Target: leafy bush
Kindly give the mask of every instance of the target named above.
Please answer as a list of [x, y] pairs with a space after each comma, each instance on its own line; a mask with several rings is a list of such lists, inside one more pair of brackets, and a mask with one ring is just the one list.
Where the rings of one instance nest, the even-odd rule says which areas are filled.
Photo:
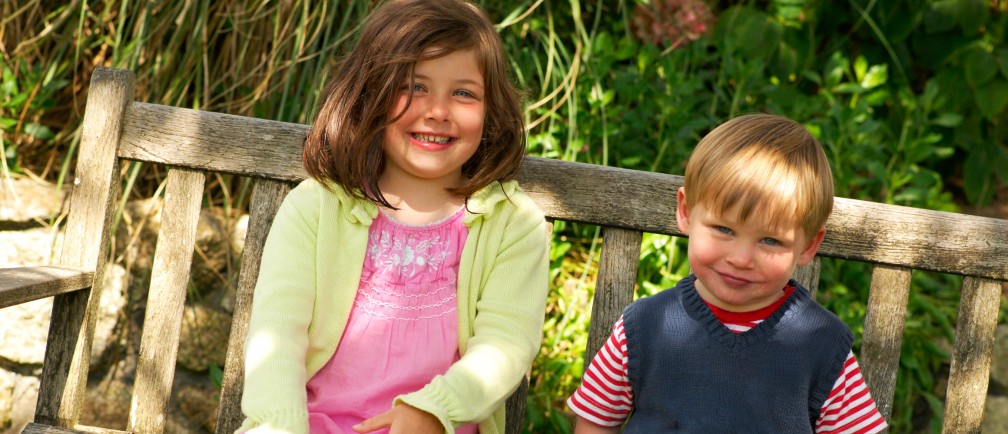
[[[681, 175], [691, 149], [706, 132], [724, 120], [740, 114], [763, 111], [787, 115], [803, 123], [821, 140], [830, 158], [839, 196], [941, 210], [957, 210], [956, 196], [973, 205], [991, 202], [997, 187], [1008, 183], [1008, 101], [1008, 6], [1001, 0], [851, 0], [845, 3], [822, 0], [639, 0], [605, 1], [477, 0], [498, 24], [518, 80], [528, 95], [529, 154]], [[0, 2], [0, 109], [4, 170], [29, 171], [59, 180], [71, 171], [87, 79], [95, 64], [126, 68], [136, 72], [140, 100], [301, 123], [309, 122], [328, 68], [351, 39], [371, 1], [282, 2], [235, 0], [212, 2], [47, 2]], [[598, 228], [558, 222], [551, 265], [552, 283], [544, 345], [532, 373], [527, 432], [570, 432], [571, 424], [564, 402], [579, 381], [598, 252]], [[914, 276], [892, 421], [894, 433], [939, 425], [943, 400], [935, 379], [949, 360], [947, 346], [956, 315], [959, 278], [920, 272]], [[864, 315], [870, 273], [864, 265], [825, 259], [819, 300], [859, 331]], [[641, 297], [666, 288], [688, 273], [684, 240], [645, 233], [636, 292]], [[226, 207], [244, 207], [249, 181], [224, 177], [212, 180], [207, 202]], [[153, 195], [161, 181], [159, 172], [144, 179], [135, 165], [125, 168], [126, 190], [137, 196]]]

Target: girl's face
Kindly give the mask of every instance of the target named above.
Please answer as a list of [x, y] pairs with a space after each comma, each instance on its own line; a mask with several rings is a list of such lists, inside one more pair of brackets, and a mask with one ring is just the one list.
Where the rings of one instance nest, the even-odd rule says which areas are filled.
[[[390, 118], [404, 112], [399, 119], [385, 129], [383, 147], [386, 163], [381, 177], [384, 182], [433, 182], [445, 187], [456, 187], [463, 179], [461, 168], [474, 154], [481, 142], [485, 116], [485, 95], [484, 80], [474, 50], [459, 50], [438, 58], [416, 62], [415, 68], [415, 82], [411, 90], [408, 82], [403, 83], [400, 93], [389, 114]], [[408, 101], [412, 90], [412, 102]]]

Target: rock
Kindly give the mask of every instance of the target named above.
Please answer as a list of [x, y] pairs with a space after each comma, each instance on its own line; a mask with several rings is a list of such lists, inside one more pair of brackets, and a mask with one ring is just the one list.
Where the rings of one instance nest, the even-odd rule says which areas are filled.
[[[24, 426], [33, 419], [39, 384], [37, 377], [24, 376], [0, 370], [0, 434], [15, 434], [20, 433]], [[6, 403], [3, 399], [9, 399]]]
[[0, 221], [5, 227], [24, 228], [34, 226], [41, 222], [49, 221], [59, 214], [63, 202], [64, 192], [57, 189], [55, 185], [38, 179], [10, 173], [9, 178], [0, 176]]
[[56, 262], [62, 243], [62, 233], [56, 233], [50, 228], [33, 228], [25, 230], [9, 231], [0, 231], [0, 267], [14, 267], [36, 265], [47, 265]]
[[[40, 369], [44, 354], [52, 308], [52, 298], [47, 298], [9, 307], [0, 310], [0, 343], [0, 357], [5, 358], [17, 365], [22, 365], [22, 370]], [[105, 274], [105, 283], [101, 301], [101, 312], [96, 324], [91, 361], [93, 367], [111, 343], [112, 335], [121, 311], [125, 305], [125, 296], [124, 289], [126, 273], [122, 266], [114, 265], [109, 267]]]
[[991, 379], [995, 386], [1002, 390], [1008, 391], [1008, 324], [1000, 324], [996, 330], [995, 343], [992, 355], [991, 375]]
[[212, 388], [195, 386], [184, 386], [178, 391], [177, 400], [182, 414], [190, 420], [199, 424], [209, 432], [216, 432], [216, 419], [219, 406], [219, 394], [217, 390]]
[[204, 305], [185, 306], [180, 334], [177, 364], [187, 369], [197, 372], [206, 372], [211, 364], [224, 367], [231, 324], [231, 315], [216, 310]]
[[1008, 397], [988, 395], [985, 405], [984, 418], [981, 427], [981, 432], [985, 434], [1008, 434]]

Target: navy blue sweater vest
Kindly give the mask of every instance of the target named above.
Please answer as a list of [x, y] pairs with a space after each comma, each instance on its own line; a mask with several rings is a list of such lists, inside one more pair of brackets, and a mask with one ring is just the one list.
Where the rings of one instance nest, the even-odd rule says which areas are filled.
[[634, 395], [634, 407], [623, 433], [812, 433], [822, 406], [842, 370], [853, 341], [853, 333], [839, 318], [816, 303], [800, 285], [773, 314], [755, 327], [743, 333], [732, 332], [721, 323], [699, 296], [694, 287], [695, 276], [690, 275], [679, 282], [675, 287], [636, 301], [625, 309], [623, 322], [627, 340], [628, 374]]

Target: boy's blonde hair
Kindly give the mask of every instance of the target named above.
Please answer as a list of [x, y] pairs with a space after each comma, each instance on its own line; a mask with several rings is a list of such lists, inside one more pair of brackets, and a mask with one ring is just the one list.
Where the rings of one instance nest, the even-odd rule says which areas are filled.
[[775, 229], [800, 227], [807, 237], [812, 237], [824, 224], [832, 210], [834, 187], [830, 166], [819, 143], [802, 125], [785, 117], [765, 114], [754, 114], [734, 118], [717, 127], [703, 138], [693, 152], [687, 164], [684, 184], [687, 206], [702, 205], [718, 216], [737, 209], [739, 221]]

